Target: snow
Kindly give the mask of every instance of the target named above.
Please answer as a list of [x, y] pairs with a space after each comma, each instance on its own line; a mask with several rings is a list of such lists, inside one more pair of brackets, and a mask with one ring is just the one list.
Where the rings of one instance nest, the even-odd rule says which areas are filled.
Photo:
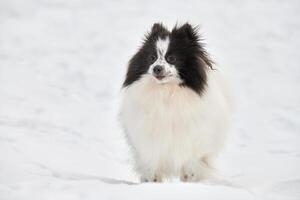
[[[28, 199], [33, 200], [64, 199], [178, 199], [300, 199], [300, 95], [299, 91], [300, 79], [300, 50], [300, 2], [296, 0], [236, 1], [215, 0], [197, 1], [190, 0], [180, 1], [144, 1], [132, 0], [128, 1], [64, 0], [1, 0], [0, 6], [0, 200]], [[201, 31], [206, 39], [207, 47], [218, 66], [225, 67], [231, 76], [237, 106], [233, 125], [227, 147], [220, 157], [218, 170], [221, 180], [207, 183], [181, 183], [175, 180], [161, 184], [149, 183], [139, 185], [137, 176], [132, 169], [132, 160], [116, 116], [118, 109], [120, 87], [123, 80], [127, 62], [140, 44], [143, 34], [157, 21], [163, 22], [169, 27], [187, 21], [201, 25]]]

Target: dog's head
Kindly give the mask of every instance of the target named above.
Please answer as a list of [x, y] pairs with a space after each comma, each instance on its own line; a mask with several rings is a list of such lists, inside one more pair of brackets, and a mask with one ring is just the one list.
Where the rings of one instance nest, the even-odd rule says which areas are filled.
[[189, 87], [198, 93], [201, 93], [205, 86], [206, 82], [206, 70], [212, 67], [212, 63], [202, 45], [196, 28], [187, 23], [179, 27], [175, 26], [170, 32], [161, 24], [154, 24], [150, 33], [146, 35], [143, 45], [130, 61], [126, 79], [123, 86], [126, 87], [138, 80], [144, 75], [149, 75], [155, 79], [158, 84], [165, 84], [173, 82], [180, 84], [180, 85]]

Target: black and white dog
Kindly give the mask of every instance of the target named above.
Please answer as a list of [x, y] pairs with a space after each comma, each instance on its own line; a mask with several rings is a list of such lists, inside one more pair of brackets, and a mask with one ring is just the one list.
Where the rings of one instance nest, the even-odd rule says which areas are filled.
[[125, 130], [128, 141], [134, 153], [136, 168], [141, 175], [141, 181], [150, 181], [159, 182], [166, 178], [179, 177], [183, 181], [199, 181], [209, 178], [213, 171], [213, 161], [224, 144], [227, 128], [230, 120], [231, 106], [230, 96], [224, 79], [219, 69], [215, 69], [212, 62], [200, 41], [196, 28], [187, 23], [179, 27], [175, 27], [171, 32], [161, 24], [154, 24], [150, 33], [146, 37], [142, 46], [130, 61], [126, 77], [123, 86], [123, 98], [120, 112], [121, 122]]

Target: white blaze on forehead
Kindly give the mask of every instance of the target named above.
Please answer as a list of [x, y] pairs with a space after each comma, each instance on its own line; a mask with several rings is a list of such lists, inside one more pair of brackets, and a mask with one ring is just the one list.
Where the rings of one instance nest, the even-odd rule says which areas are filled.
[[164, 70], [163, 71], [165, 78], [162, 78], [164, 79], [157, 81], [161, 83], [166, 83], [170, 81], [174, 81], [174, 80], [178, 82], [182, 82], [178, 75], [178, 74], [177, 70], [175, 66], [167, 62], [165, 58], [166, 53], [167, 53], [170, 41], [169, 37], [165, 37], [167, 38], [159, 38], [156, 42], [157, 59], [149, 68], [148, 73], [153, 75], [153, 71], [154, 67], [158, 65], [162, 66]]
[[165, 56], [166, 53], [168, 49], [169, 43], [169, 38], [167, 37], [163, 39], [161, 38], [159, 38], [156, 43], [157, 53], [159, 58], [160, 57]]

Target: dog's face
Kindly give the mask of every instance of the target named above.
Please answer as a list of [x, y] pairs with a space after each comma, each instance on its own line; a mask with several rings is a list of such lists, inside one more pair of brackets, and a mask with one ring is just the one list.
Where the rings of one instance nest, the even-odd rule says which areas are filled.
[[176, 27], [170, 32], [161, 24], [154, 24], [151, 31], [147, 36], [143, 45], [130, 61], [126, 79], [124, 83], [124, 87], [128, 86], [138, 80], [143, 76], [146, 75], [150, 76], [157, 81], [158, 84], [167, 84], [172, 82], [180, 85], [189, 87], [198, 93], [201, 93], [205, 86], [206, 82], [206, 71], [212, 64], [205, 51], [199, 41], [199, 37], [196, 32], [195, 28], [188, 24], [185, 24], [180, 27]]
[[178, 62], [177, 57], [175, 54], [169, 51], [170, 41], [169, 37], [164, 37], [166, 38], [158, 38], [158, 39], [154, 44], [152, 48], [154, 48], [154, 49], [153, 53], [149, 55], [150, 65], [148, 69], [147, 73], [152, 75], [158, 83], [167, 83], [171, 81], [173, 81], [182, 82], [182, 81], [179, 76], [178, 70], [176, 67], [176, 63]]

